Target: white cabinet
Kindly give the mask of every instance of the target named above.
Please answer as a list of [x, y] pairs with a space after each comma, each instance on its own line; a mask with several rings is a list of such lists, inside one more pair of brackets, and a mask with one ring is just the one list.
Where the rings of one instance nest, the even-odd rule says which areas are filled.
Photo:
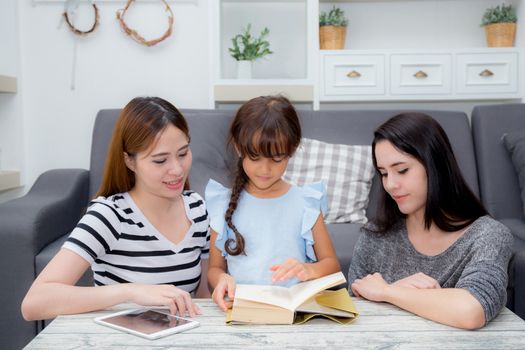
[[384, 74], [385, 66], [385, 55], [379, 54], [357, 54], [349, 56], [343, 53], [334, 52], [324, 56], [322, 71], [323, 78], [321, 93], [327, 96], [340, 96], [385, 95], [385, 78]]
[[[211, 93], [210, 103], [212, 107], [219, 103], [243, 102], [252, 97], [264, 94], [284, 93], [294, 101], [311, 103], [314, 109], [320, 109], [321, 103], [371, 101], [424, 101], [522, 99], [524, 84], [519, 74], [525, 70], [524, 50], [517, 48], [486, 48], [484, 32], [479, 26], [483, 11], [489, 6], [499, 5], [496, 1], [491, 3], [468, 0], [215, 0], [211, 3]], [[232, 37], [250, 22], [253, 34], [258, 34], [264, 26], [270, 29], [269, 41], [274, 54], [256, 62], [252, 72], [253, 79], [236, 79], [236, 62], [228, 53]], [[346, 50], [319, 50], [319, 12], [328, 10], [334, 5], [342, 8], [349, 20], [345, 45]]]
[[482, 95], [489, 94], [492, 96], [512, 96], [518, 93], [518, 69], [519, 53], [510, 51], [496, 53], [492, 52], [482, 53], [461, 53], [456, 56], [456, 62], [458, 69], [457, 90], [458, 94], [471, 95]]
[[450, 95], [452, 91], [451, 84], [452, 54], [392, 54], [390, 57], [390, 91], [392, 95]]
[[516, 99], [521, 98], [518, 77], [521, 50], [513, 48], [487, 49], [425, 51], [413, 50], [356, 50], [320, 51], [320, 102], [351, 101], [443, 100]]

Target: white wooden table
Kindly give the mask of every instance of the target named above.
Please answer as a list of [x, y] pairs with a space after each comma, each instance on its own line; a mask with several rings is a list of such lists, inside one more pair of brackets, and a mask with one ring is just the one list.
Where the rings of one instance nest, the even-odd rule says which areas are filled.
[[224, 322], [224, 314], [208, 299], [196, 299], [204, 314], [197, 318], [201, 325], [197, 328], [156, 340], [149, 340], [121, 332], [95, 323], [93, 318], [119, 310], [134, 307], [133, 305], [120, 305], [108, 310], [84, 314], [59, 317], [47, 326], [25, 349], [203, 349], [239, 349], [262, 348], [285, 349], [422, 349], [525, 349], [525, 322], [506, 308], [491, 322], [481, 330], [473, 331], [465, 331], [435, 323], [406, 312], [388, 304], [370, 302], [356, 298], [354, 300], [360, 314], [359, 319], [348, 325], [340, 325], [327, 320], [315, 319], [303, 325], [277, 326], [255, 325], [227, 326]]

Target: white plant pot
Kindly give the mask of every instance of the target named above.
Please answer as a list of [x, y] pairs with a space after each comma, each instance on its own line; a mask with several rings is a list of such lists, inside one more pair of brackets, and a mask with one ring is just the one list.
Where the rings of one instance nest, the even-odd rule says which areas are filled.
[[240, 79], [251, 79], [252, 77], [252, 61], [244, 60], [242, 60], [237, 62], [237, 78]]

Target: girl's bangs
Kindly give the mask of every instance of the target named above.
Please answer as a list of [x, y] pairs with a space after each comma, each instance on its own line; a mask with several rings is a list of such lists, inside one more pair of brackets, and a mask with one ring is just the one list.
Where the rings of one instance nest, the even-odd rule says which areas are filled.
[[247, 156], [251, 158], [256, 158], [261, 156], [267, 158], [276, 158], [284, 156], [291, 156], [293, 153], [293, 146], [290, 141], [290, 138], [285, 135], [279, 130], [270, 132], [269, 130], [258, 130], [244, 139], [252, 142], [240, 142], [238, 145], [239, 151], [243, 157]]

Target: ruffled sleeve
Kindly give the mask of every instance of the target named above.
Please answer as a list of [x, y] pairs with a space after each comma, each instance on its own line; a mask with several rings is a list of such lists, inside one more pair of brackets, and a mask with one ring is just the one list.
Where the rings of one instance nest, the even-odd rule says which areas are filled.
[[227, 255], [224, 249], [226, 240], [228, 239], [228, 227], [225, 219], [225, 215], [230, 198], [230, 190], [214, 180], [210, 179], [205, 190], [205, 198], [210, 220], [210, 226], [217, 234], [217, 238], [215, 242], [216, 247], [221, 251], [223, 256]]
[[327, 210], [327, 200], [325, 187], [323, 182], [316, 182], [307, 184], [302, 187], [303, 191], [303, 196], [305, 203], [305, 208], [303, 216], [301, 234], [306, 243], [306, 256], [311, 262], [318, 261], [313, 248], [314, 241], [312, 231], [312, 229], [321, 212], [324, 214]]

